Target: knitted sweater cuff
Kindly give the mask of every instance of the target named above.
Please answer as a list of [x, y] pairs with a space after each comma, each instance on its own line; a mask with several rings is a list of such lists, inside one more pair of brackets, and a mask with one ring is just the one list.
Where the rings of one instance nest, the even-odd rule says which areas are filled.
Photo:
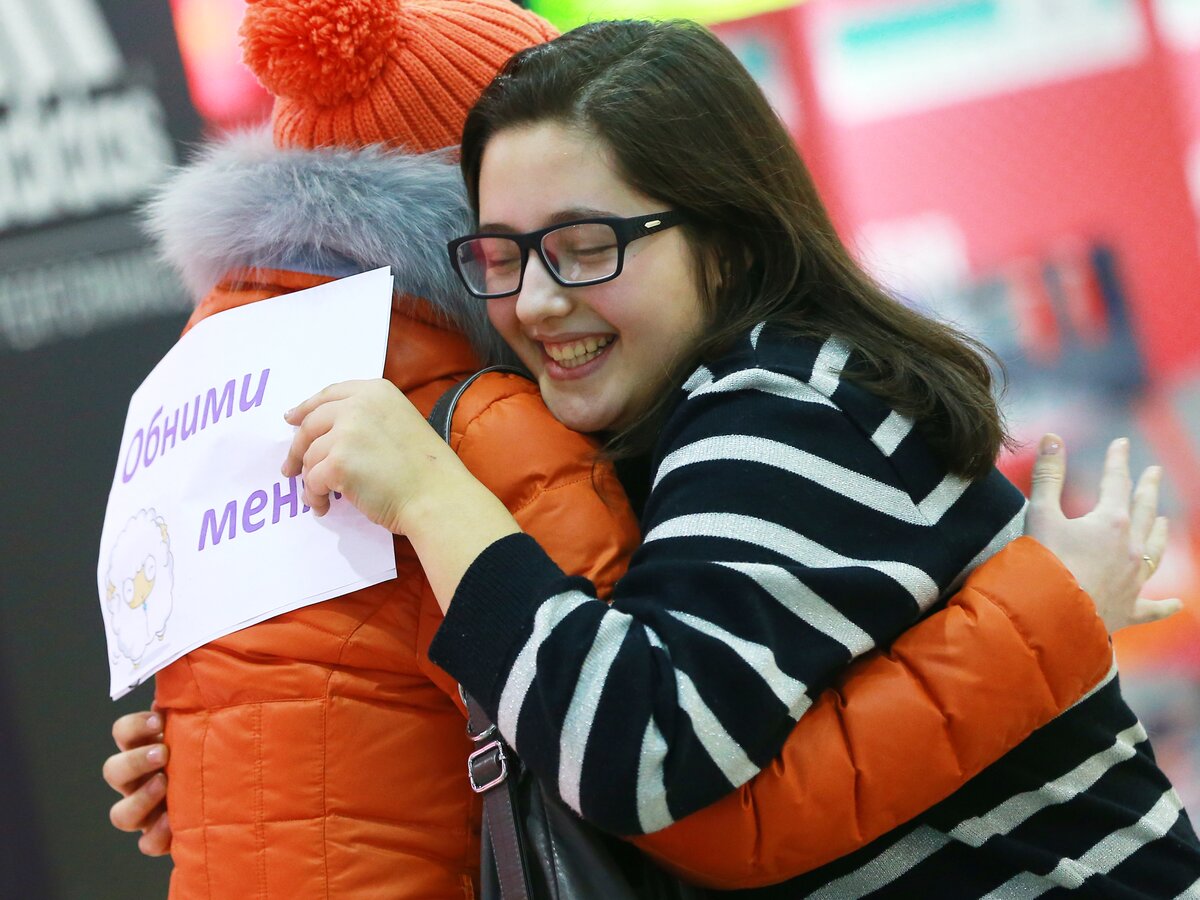
[[478, 556], [465, 573], [453, 597], [449, 609], [430, 646], [429, 658], [453, 677], [494, 717], [504, 683], [513, 660], [532, 632], [535, 613], [542, 602], [563, 590], [567, 577], [531, 536], [519, 533], [496, 540]]

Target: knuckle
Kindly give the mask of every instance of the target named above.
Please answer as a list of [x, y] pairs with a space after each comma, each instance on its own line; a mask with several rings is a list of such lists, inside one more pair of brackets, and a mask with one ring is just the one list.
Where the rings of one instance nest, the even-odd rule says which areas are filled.
[[1034, 464], [1031, 474], [1031, 477], [1034, 482], [1050, 480], [1057, 480], [1062, 477], [1063, 471], [1061, 464], [1059, 462], [1045, 459], [1041, 459]]
[[125, 801], [120, 801], [109, 808], [109, 817], [110, 823], [119, 830], [124, 831], [129, 831], [133, 830], [128, 823], [128, 816], [127, 811], [124, 806]]
[[339, 481], [343, 478], [346, 473], [347, 464], [346, 459], [346, 454], [339, 449], [335, 448], [330, 451], [324, 459], [323, 474], [324, 478], [331, 483]]
[[1130, 528], [1131, 518], [1128, 510], [1115, 510], [1108, 515], [1106, 524], [1109, 529], [1115, 533], [1120, 534], [1127, 532]]
[[119, 763], [119, 757], [115, 755], [105, 760], [101, 770], [102, 776], [107, 784], [115, 789], [120, 788], [120, 783], [117, 778], [117, 770]]

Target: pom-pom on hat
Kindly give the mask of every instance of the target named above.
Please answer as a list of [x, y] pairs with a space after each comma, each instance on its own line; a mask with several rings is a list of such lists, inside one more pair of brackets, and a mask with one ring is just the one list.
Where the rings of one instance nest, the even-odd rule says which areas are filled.
[[249, 0], [241, 31], [245, 61], [275, 99], [272, 116], [275, 144], [281, 148], [358, 147], [381, 143], [419, 154], [458, 144], [467, 112], [504, 63], [515, 52], [558, 36], [552, 24], [509, 0]]

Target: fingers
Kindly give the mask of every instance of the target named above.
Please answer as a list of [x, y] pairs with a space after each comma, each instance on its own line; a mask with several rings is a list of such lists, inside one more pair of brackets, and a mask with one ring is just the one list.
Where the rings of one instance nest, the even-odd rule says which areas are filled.
[[1178, 612], [1182, 609], [1181, 599], [1175, 598], [1160, 600], [1152, 600], [1140, 597], [1135, 604], [1131, 624], [1146, 624], [1164, 619]]
[[165, 766], [168, 752], [165, 744], [156, 744], [146, 747], [138, 747], [112, 755], [105, 762], [102, 769], [104, 779], [116, 792], [126, 795], [136, 791], [147, 777], [162, 770]]
[[1136, 545], [1144, 545], [1148, 539], [1150, 532], [1156, 521], [1162, 473], [1161, 467], [1153, 466], [1146, 469], [1140, 477], [1134, 491], [1130, 522], [1131, 526], [1131, 537]]
[[1061, 498], [1066, 468], [1065, 448], [1060, 437], [1054, 434], [1046, 434], [1041, 440], [1032, 475], [1029, 513], [1031, 517], [1061, 517]]
[[110, 822], [119, 830], [129, 832], [145, 829], [152, 823], [152, 817], [159, 812], [160, 806], [165, 810], [165, 803], [167, 781], [166, 776], [161, 773], [156, 773], [138, 788], [116, 803], [110, 809]]
[[170, 851], [172, 835], [167, 814], [164, 810], [144, 832], [138, 843], [139, 849], [144, 855], [154, 857], [165, 855]]
[[163, 721], [161, 713], [154, 711], [142, 711], [121, 716], [113, 725], [113, 737], [120, 751], [105, 760], [102, 771], [105, 782], [124, 797], [110, 807], [110, 822], [119, 830], [130, 832], [141, 830], [143, 834], [139, 841], [139, 849], [146, 855], [161, 856], [170, 850], [171, 832], [166, 820], [166, 776], [162, 772], [168, 758], [168, 749], [163, 742]]
[[[1154, 520], [1144, 545], [1143, 571], [1146, 578], [1151, 577], [1161, 561], [1167, 545], [1168, 533], [1168, 518], [1159, 516]], [[1158, 600], [1138, 598], [1134, 605], [1131, 624], [1143, 624], [1158, 621], [1173, 615], [1182, 609], [1182, 602], [1177, 598]]]
[[340, 396], [338, 389], [341, 385], [334, 384], [325, 388], [305, 400], [285, 413], [284, 418], [290, 425], [300, 425], [306, 417], [323, 404]]
[[1168, 518], [1160, 516], [1156, 518], [1145, 541], [1143, 553], [1150, 559], [1148, 563], [1144, 563], [1149, 571], [1145, 573], [1147, 579], [1153, 575], [1161, 562], [1167, 546], [1169, 527]]
[[1129, 442], [1127, 438], [1119, 438], [1110, 443], [1106, 455], [1103, 474], [1101, 480], [1097, 508], [1112, 511], [1118, 511], [1123, 515], [1128, 512], [1132, 487], [1131, 477], [1129, 471]]
[[328, 386], [285, 413], [284, 418], [290, 425], [299, 425], [310, 414], [319, 407], [328, 402], [343, 399], [360, 389], [364, 382], [358, 381], [346, 381]]
[[114, 722], [112, 733], [117, 747], [122, 751], [156, 742], [161, 742], [163, 738], [163, 724], [161, 714], [150, 711], [141, 711], [122, 716]]
[[313, 511], [317, 517], [321, 517], [328, 513], [330, 506], [330, 493], [336, 489], [330, 482], [334, 468], [328, 460], [324, 459], [308, 470], [304, 480], [304, 501]]
[[335, 402], [331, 401], [324, 404], [307, 414], [297, 423], [298, 427], [281, 468], [282, 474], [287, 477], [294, 477], [301, 474], [305, 465], [305, 457], [314, 441], [328, 433], [333, 426], [336, 416]]
[[330, 501], [330, 493], [341, 488], [338, 467], [334, 465], [330, 455], [334, 447], [334, 436], [327, 432], [313, 442], [305, 453], [302, 464], [303, 484], [303, 498], [306, 505], [310, 506], [318, 517], [325, 515], [329, 511]]

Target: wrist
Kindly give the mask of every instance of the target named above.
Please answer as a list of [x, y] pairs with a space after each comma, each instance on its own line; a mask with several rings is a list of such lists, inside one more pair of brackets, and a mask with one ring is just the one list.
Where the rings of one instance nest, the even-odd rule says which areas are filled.
[[479, 554], [500, 538], [519, 532], [520, 528], [505, 506], [464, 467], [456, 456], [448, 466], [432, 463], [420, 490], [413, 494], [400, 512], [396, 533], [404, 535], [413, 546], [441, 608], [446, 610], [462, 576]]
[[394, 533], [411, 539], [417, 535], [440, 515], [469, 503], [475, 488], [481, 487], [453, 452], [443, 446], [434, 452], [427, 454], [419, 475], [412, 479], [412, 486], [397, 504], [389, 528]]

